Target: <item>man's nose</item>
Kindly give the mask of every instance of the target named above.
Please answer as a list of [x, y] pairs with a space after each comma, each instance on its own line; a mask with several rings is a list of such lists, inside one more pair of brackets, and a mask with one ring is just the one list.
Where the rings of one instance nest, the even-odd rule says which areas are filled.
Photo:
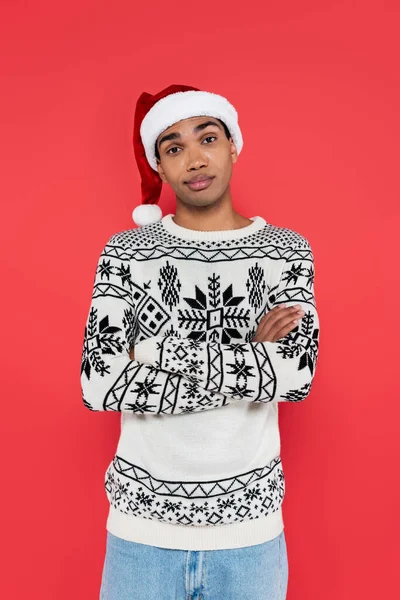
[[206, 158], [201, 150], [197, 148], [193, 150], [189, 150], [188, 155], [187, 170], [191, 170], [200, 168], [207, 165], [207, 160]]

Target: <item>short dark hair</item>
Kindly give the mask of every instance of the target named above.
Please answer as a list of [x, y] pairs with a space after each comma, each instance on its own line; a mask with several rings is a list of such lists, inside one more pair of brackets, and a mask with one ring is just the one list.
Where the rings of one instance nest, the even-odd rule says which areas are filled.
[[[221, 120], [217, 118], [215, 119], [222, 125], [226, 136], [228, 140], [231, 138], [231, 135], [229, 130], [225, 123]], [[157, 146], [157, 141], [155, 144], [155, 155], [158, 160], [160, 160], [160, 157], [159, 152]]]

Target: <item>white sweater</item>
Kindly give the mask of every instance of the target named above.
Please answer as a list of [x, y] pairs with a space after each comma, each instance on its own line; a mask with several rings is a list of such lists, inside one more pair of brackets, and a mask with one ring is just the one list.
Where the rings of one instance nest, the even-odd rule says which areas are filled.
[[[92, 411], [121, 411], [121, 432], [116, 452], [105, 473], [105, 489], [110, 505], [106, 528], [115, 535], [131, 541], [172, 549], [204, 550], [237, 548], [262, 543], [277, 536], [283, 529], [282, 504], [285, 492], [284, 475], [280, 455], [278, 402], [300, 402], [309, 395], [318, 357], [319, 323], [314, 294], [314, 259], [308, 239], [291, 229], [274, 226], [257, 215], [246, 228], [218, 231], [195, 231], [177, 225], [170, 213], [157, 223], [113, 234], [102, 250], [95, 273], [92, 298], [86, 322], [82, 356], [81, 385], [84, 406]], [[276, 342], [251, 342], [261, 317], [275, 305], [301, 305], [305, 312], [296, 327]], [[128, 352], [133, 345], [135, 357], [132, 361]]]

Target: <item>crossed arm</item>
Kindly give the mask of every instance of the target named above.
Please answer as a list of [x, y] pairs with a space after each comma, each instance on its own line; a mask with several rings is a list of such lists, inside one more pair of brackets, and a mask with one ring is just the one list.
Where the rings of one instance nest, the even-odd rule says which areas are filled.
[[311, 247], [306, 238], [302, 238], [297, 247], [289, 248], [283, 264], [279, 284], [268, 294], [274, 306], [284, 303], [289, 307], [299, 303], [305, 313], [296, 327], [286, 335], [275, 342], [257, 342], [222, 344], [211, 342], [207, 343], [191, 339], [179, 339], [173, 336], [154, 336], [138, 343], [135, 348], [135, 357], [140, 363], [151, 365], [170, 373], [193, 377], [197, 383], [209, 392], [221, 393], [231, 399], [239, 399], [249, 402], [291, 401], [297, 402], [305, 399], [310, 391], [315, 372], [318, 355], [319, 331], [319, 322], [314, 293], [314, 261]]
[[280, 303], [301, 305], [305, 314], [295, 329], [276, 342], [255, 342], [232, 344], [207, 343], [174, 336], [154, 336], [135, 344], [135, 312], [130, 293], [132, 285], [129, 260], [115, 233], [106, 244], [97, 263], [91, 302], [85, 328], [81, 370], [81, 386], [84, 405], [94, 411], [124, 411], [142, 414], [177, 414], [213, 409], [242, 400], [250, 402], [290, 401], [297, 402], [305, 399], [310, 391], [318, 357], [319, 323], [314, 294], [314, 263], [311, 247], [307, 242], [289, 250], [283, 262], [279, 283], [269, 294], [271, 307]]

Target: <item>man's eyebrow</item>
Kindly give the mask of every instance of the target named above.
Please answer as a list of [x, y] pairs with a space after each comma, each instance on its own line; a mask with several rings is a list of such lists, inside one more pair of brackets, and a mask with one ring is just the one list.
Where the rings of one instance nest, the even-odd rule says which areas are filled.
[[[215, 126], [222, 130], [222, 128], [218, 122], [212, 121], [208, 121], [200, 124], [194, 127], [193, 130], [194, 133], [197, 133], [202, 130], [209, 126]], [[171, 134], [167, 134], [160, 139], [158, 143], [158, 147], [160, 148], [162, 143], [165, 142], [172, 140], [179, 139], [182, 137], [179, 133], [169, 133]]]

